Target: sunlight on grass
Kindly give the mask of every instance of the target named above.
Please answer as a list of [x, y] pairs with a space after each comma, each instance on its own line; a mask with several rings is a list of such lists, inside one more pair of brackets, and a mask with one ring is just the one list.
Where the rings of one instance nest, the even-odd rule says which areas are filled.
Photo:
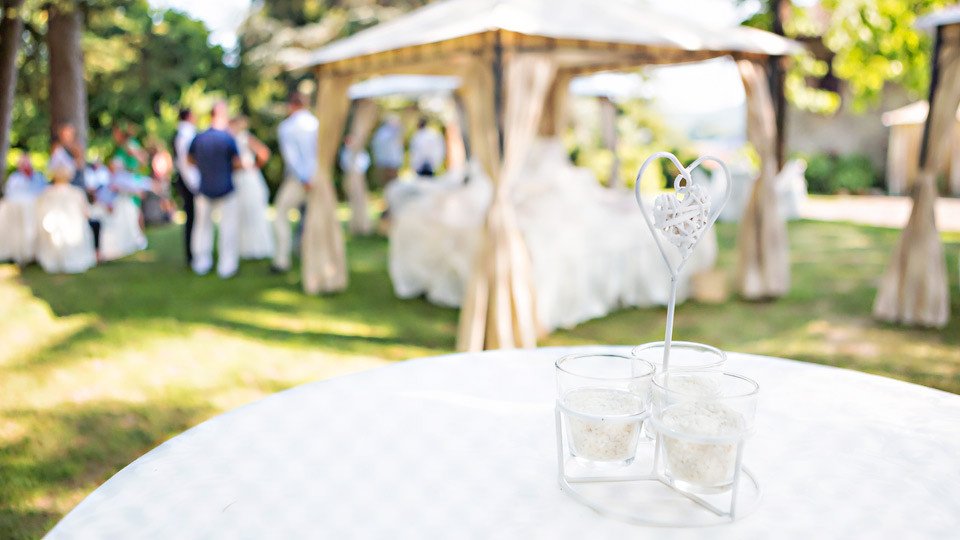
[[342, 319], [329, 318], [306, 318], [297, 313], [290, 314], [272, 313], [259, 310], [236, 308], [228, 308], [215, 311], [215, 315], [227, 322], [250, 324], [255, 324], [264, 329], [272, 329], [295, 333], [302, 333], [306, 332], [335, 334], [343, 336], [364, 337], [378, 337], [383, 338], [396, 336], [395, 331], [387, 325], [378, 325]]

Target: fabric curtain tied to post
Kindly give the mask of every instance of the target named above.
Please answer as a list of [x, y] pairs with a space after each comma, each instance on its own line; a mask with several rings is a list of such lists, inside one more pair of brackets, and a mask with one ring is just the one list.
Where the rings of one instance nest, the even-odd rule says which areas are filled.
[[528, 151], [539, 130], [546, 98], [557, 71], [556, 61], [545, 55], [517, 54], [508, 57], [504, 71], [505, 107], [503, 113], [504, 154], [501, 164], [497, 129], [490, 129], [490, 121], [496, 121], [493, 98], [495, 81], [486, 64], [475, 66], [464, 78], [463, 98], [471, 133], [471, 149], [494, 183], [494, 199], [488, 212], [483, 238], [467, 288], [461, 313], [457, 347], [461, 350], [480, 350], [486, 348], [535, 347], [537, 334], [534, 295], [528, 251], [518, 226], [514, 208], [509, 194]]
[[375, 102], [371, 99], [361, 99], [356, 102], [350, 133], [349, 158], [350, 166], [346, 172], [345, 188], [351, 212], [349, 227], [351, 233], [357, 235], [369, 235], [372, 231], [372, 224], [367, 210], [368, 196], [368, 189], [365, 175], [366, 171], [360, 170], [354, 165], [358, 154], [363, 150], [371, 134], [377, 119], [379, 110]]
[[960, 103], [960, 26], [943, 28], [944, 36], [938, 58], [933, 59], [940, 64], [940, 80], [935, 89], [927, 120], [928, 126], [926, 133], [927, 154], [918, 176], [913, 197], [914, 204], [910, 218], [894, 251], [892, 259], [882, 279], [874, 305], [873, 316], [882, 321], [933, 327], [944, 327], [949, 319], [949, 289], [942, 243], [935, 222], [935, 203], [938, 195], [936, 184], [938, 173], [944, 169], [950, 156], [956, 112]]
[[346, 77], [321, 76], [317, 95], [316, 114], [320, 121], [318, 140], [317, 171], [312, 179], [307, 198], [307, 210], [302, 242], [302, 278], [304, 290], [309, 294], [338, 292], [346, 289], [348, 280], [345, 245], [342, 230], [336, 214], [337, 200], [332, 179], [333, 165], [344, 129], [350, 102], [346, 93], [351, 81]]
[[777, 175], [776, 138], [776, 125], [773, 104], [766, 75], [761, 65], [749, 60], [739, 60], [737, 64], [745, 88], [747, 112], [747, 138], [755, 147], [761, 160], [760, 172], [741, 220], [738, 236], [738, 268], [737, 283], [740, 294], [747, 299], [765, 299], [783, 296], [788, 292], [790, 275], [789, 246], [785, 221], [779, 211], [773, 183]]

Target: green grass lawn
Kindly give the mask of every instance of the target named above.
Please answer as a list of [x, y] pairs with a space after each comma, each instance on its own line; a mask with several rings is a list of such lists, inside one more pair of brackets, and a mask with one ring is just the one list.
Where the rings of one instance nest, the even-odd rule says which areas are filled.
[[[194, 277], [182, 265], [178, 228], [152, 230], [149, 251], [77, 276], [50, 276], [33, 266], [21, 272], [13, 265], [0, 265], [0, 539], [38, 538], [93, 489], [131, 461], [167, 439], [219, 413], [295, 385], [414, 357], [452, 352], [458, 312], [415, 300], [395, 299], [386, 271], [387, 241], [377, 238], [349, 240], [350, 288], [345, 294], [310, 298], [301, 293], [298, 274], [269, 276], [266, 262], [243, 264], [238, 278]], [[675, 336], [732, 350], [780, 356], [872, 372], [960, 393], [960, 293], [956, 284], [960, 234], [946, 237], [954, 319], [941, 331], [898, 328], [873, 322], [869, 316], [876, 286], [898, 231], [843, 224], [801, 222], [790, 225], [793, 270], [791, 294], [778, 302], [757, 304], [733, 300], [721, 305], [686, 304], [678, 309]], [[633, 344], [662, 338], [665, 309], [630, 309], [550, 336], [542, 345]], [[735, 226], [719, 226], [722, 250], [720, 266], [733, 274]]]

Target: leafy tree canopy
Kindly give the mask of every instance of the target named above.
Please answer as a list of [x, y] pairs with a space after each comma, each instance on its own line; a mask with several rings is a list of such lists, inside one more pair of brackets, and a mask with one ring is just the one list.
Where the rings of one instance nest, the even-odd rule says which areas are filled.
[[[816, 83], [830, 74], [845, 82], [853, 110], [860, 111], [879, 102], [885, 84], [889, 82], [902, 85], [915, 98], [925, 98], [929, 84], [932, 38], [925, 32], [912, 27], [917, 16], [951, 4], [952, 0], [822, 0], [819, 4], [803, 7], [795, 6], [784, 0], [786, 9], [781, 10], [784, 35], [813, 42], [819, 40], [833, 57], [828, 61], [817, 58], [809, 52], [796, 56], [786, 76], [786, 95], [796, 106], [816, 112], [833, 113], [841, 104], [841, 95], [830, 89], [819, 88]], [[774, 26], [773, 1], [762, 1], [761, 10], [744, 24], [770, 30]]]
[[[84, 11], [84, 28], [82, 39], [89, 105], [90, 147], [93, 153], [103, 157], [112, 152], [111, 128], [117, 124], [132, 123], [143, 136], [148, 131], [166, 141], [172, 138], [176, 115], [172, 119], [160, 116], [161, 106], [178, 105], [184, 93], [195, 95], [197, 87], [223, 91], [233, 83], [235, 69], [224, 64], [224, 50], [208, 43], [209, 33], [203, 24], [175, 11], [159, 11], [151, 9], [146, 0], [88, 0], [64, 3]], [[36, 152], [42, 151], [49, 147], [48, 74], [46, 35], [49, 2], [28, 0], [25, 11], [26, 30], [18, 61], [20, 73], [13, 114], [12, 144]]]

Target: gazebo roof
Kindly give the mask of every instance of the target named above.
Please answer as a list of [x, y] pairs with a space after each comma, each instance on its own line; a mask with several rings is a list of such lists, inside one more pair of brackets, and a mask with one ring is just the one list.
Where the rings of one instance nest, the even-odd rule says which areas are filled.
[[450, 94], [461, 85], [460, 77], [433, 75], [387, 75], [352, 84], [348, 91], [348, 97], [353, 100], [357, 99], [379, 97], [391, 95], [399, 95], [413, 97], [429, 94]]
[[644, 46], [683, 51], [708, 51], [723, 54], [747, 53], [765, 55], [787, 55], [802, 49], [798, 43], [771, 33], [748, 27], [713, 27], [662, 14], [653, 9], [616, 0], [597, 2], [585, 0], [440, 0], [399, 17], [313, 51], [299, 68], [319, 66], [351, 59], [439, 43], [499, 31], [548, 39]]
[[960, 23], [960, 5], [954, 5], [929, 13], [917, 18], [914, 23], [914, 27], [920, 29], [925, 29]]
[[[929, 110], [929, 103], [925, 100], [921, 100], [899, 108], [883, 113], [881, 119], [884, 126], [889, 127], [900, 125], [915, 125], [922, 124], [926, 121]], [[958, 109], [956, 116], [957, 121], [960, 122], [960, 109]]]

